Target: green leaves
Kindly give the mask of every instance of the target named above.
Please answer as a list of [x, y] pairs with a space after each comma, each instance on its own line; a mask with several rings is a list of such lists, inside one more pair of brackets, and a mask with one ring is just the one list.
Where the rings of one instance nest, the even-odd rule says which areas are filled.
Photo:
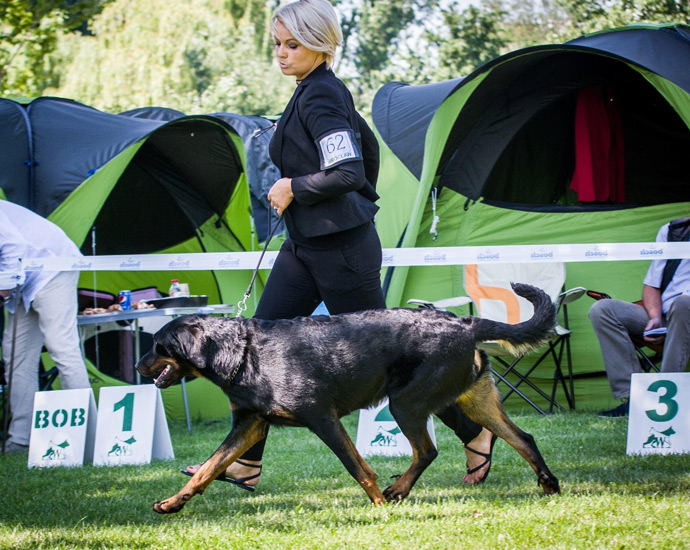
[[46, 83], [50, 78], [50, 72], [45, 60], [56, 48], [59, 35], [64, 32], [87, 32], [89, 21], [102, 10], [107, 1], [97, 0], [10, 0], [0, 4], [0, 95], [37, 95], [41, 93]]
[[[117, 111], [150, 105], [174, 108], [187, 113], [228, 111], [246, 114], [278, 114], [294, 89], [294, 82], [282, 76], [273, 62], [273, 41], [270, 31], [270, 16], [281, 0], [0, 0], [0, 95], [50, 95], [69, 97], [104, 110]], [[504, 53], [531, 45], [563, 42], [585, 33], [637, 22], [690, 22], [690, 4], [685, 0], [489, 0], [483, 1], [453, 0], [331, 0], [341, 15], [344, 43], [335, 71], [349, 85], [359, 109], [367, 114], [376, 91], [387, 81], [398, 80], [419, 84], [466, 75], [482, 64]]]

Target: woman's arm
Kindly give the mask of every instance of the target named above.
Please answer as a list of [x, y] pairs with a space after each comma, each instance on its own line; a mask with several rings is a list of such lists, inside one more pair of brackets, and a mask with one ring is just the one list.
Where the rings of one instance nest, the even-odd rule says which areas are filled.
[[311, 83], [305, 90], [298, 104], [299, 120], [314, 140], [314, 145], [319, 152], [321, 163], [319, 170], [292, 178], [291, 189], [295, 200], [301, 204], [310, 205], [335, 196], [361, 189], [365, 184], [366, 179], [362, 152], [350, 121], [355, 115], [354, 106], [349, 104], [347, 91], [340, 82], [334, 79]]

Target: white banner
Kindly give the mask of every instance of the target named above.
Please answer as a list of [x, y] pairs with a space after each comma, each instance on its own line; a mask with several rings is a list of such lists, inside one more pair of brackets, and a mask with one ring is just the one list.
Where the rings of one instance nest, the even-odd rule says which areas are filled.
[[628, 423], [627, 454], [671, 454], [690, 453], [690, 373], [634, 373], [631, 378], [630, 406]]
[[93, 446], [97, 413], [92, 389], [82, 389], [35, 392], [28, 460], [28, 467], [79, 466], [86, 462], [91, 461], [93, 456]]
[[[484, 263], [581, 262], [668, 259], [690, 259], [690, 242], [655, 243], [657, 242], [640, 243], [555, 244], [420, 248], [383, 248], [383, 266], [462, 265]], [[29, 260], [24, 267], [25, 272], [42, 271], [150, 271], [221, 270], [255, 269], [262, 252], [239, 252], [235, 253], [207, 253], [128, 255], [41, 258]], [[261, 265], [261, 269], [271, 269], [278, 252], [266, 252]]]

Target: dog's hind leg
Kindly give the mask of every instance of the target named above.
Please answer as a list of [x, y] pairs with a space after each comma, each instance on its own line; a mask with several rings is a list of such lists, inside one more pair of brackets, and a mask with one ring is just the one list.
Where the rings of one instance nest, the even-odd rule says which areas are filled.
[[460, 396], [456, 402], [462, 411], [470, 418], [510, 444], [531, 466], [537, 475], [539, 484], [542, 488], [545, 494], [561, 493], [558, 480], [550, 471], [538, 449], [533, 437], [522, 430], [509, 419], [503, 410], [498, 390], [490, 376], [486, 375], [480, 378], [469, 390]]
[[436, 457], [438, 453], [427, 431], [427, 419], [421, 415], [410, 414], [409, 409], [398, 406], [397, 400], [391, 397], [389, 404], [390, 411], [404, 435], [409, 441], [413, 451], [413, 459], [409, 468], [391, 485], [382, 492], [388, 501], [397, 501], [406, 498], [414, 485], [424, 471]]
[[377, 475], [359, 453], [340, 420], [335, 415], [323, 417], [310, 423], [309, 427], [338, 457], [347, 470], [365, 491], [373, 503], [377, 505], [384, 503], [384, 497], [376, 482]]
[[233, 426], [231, 431], [211, 457], [203, 463], [182, 490], [172, 497], [154, 504], [154, 510], [159, 513], [176, 513], [196, 494], [202, 494], [208, 485], [233, 462], [254, 444], [263, 438], [266, 432], [267, 422], [255, 414], [233, 410]]

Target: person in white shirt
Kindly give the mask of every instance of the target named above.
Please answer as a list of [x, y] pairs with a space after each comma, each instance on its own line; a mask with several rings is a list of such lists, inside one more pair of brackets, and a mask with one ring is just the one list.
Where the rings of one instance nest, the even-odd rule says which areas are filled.
[[[690, 354], [690, 259], [684, 259], [679, 261], [667, 260], [652, 261], [643, 283], [642, 305], [613, 299], [603, 299], [594, 303], [589, 312], [589, 317], [600, 344], [603, 359], [611, 389], [615, 398], [624, 400], [621, 404], [609, 410], [599, 412], [599, 416], [614, 417], [628, 415], [631, 374], [641, 369], [630, 335], [652, 343], [659, 343], [664, 340], [664, 335], [644, 336], [644, 332], [663, 327], [667, 329], [660, 372], [685, 372]], [[690, 227], [690, 218], [684, 218], [666, 224], [659, 229], [656, 242], [687, 240], [687, 232]], [[675, 270], [664, 276], [664, 272], [673, 261]], [[669, 228], [674, 236], [685, 230], [684, 237], [669, 237]]]
[[[80, 348], [77, 321], [77, 288], [79, 272], [73, 271], [61, 272], [38, 270], [27, 272], [19, 278], [19, 300], [15, 295], [14, 288], [1, 288], [7, 284], [0, 285], [0, 295], [4, 300], [8, 315], [2, 341], [2, 352], [5, 363], [12, 371], [6, 373], [6, 378], [11, 380], [10, 402], [11, 418], [5, 452], [19, 452], [28, 450], [34, 394], [38, 389], [38, 367], [43, 345], [57, 365], [62, 389], [75, 389], [91, 387]], [[81, 256], [79, 249], [58, 226], [29, 210], [11, 202], [0, 200], [0, 272], [18, 272], [20, 265], [40, 264], [40, 258]]]

